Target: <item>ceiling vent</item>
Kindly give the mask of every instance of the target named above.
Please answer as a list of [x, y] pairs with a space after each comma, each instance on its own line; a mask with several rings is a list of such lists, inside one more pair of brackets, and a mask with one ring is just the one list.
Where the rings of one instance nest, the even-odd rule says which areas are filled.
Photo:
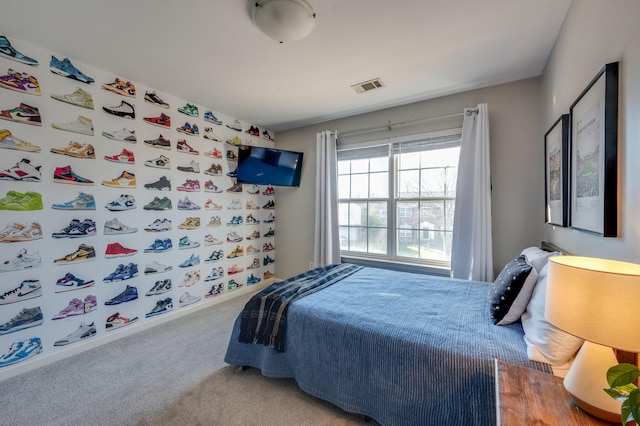
[[376, 78], [371, 80], [356, 84], [351, 86], [359, 94], [384, 87], [384, 85], [380, 79]]

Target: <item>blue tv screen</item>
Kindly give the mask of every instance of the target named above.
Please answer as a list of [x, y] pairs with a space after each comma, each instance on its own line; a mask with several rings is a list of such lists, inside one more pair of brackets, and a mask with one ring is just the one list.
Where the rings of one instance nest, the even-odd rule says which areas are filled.
[[262, 185], [287, 186], [299, 187], [301, 177], [303, 153], [278, 149], [245, 145], [238, 146], [238, 157], [237, 178], [238, 182]]

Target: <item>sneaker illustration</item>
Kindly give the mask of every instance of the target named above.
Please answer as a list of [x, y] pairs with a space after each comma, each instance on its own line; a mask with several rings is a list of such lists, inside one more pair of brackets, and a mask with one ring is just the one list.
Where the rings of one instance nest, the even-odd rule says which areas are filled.
[[263, 274], [263, 279], [265, 280], [273, 278], [275, 276], [272, 272], [268, 271], [265, 271]]
[[269, 228], [269, 229], [264, 235], [264, 237], [273, 237], [275, 235], [275, 231], [271, 228]]
[[259, 128], [252, 125], [249, 129], [244, 132], [247, 134], [248, 134], [252, 136], [258, 136], [260, 135]]
[[34, 145], [26, 141], [20, 139], [12, 135], [10, 131], [6, 129], [0, 129], [0, 148], [16, 150], [28, 152], [40, 152], [41, 150], [40, 146]]
[[137, 141], [135, 130], [129, 130], [125, 128], [117, 130], [110, 132], [102, 132], [102, 135], [107, 138], [113, 140], [135, 144]]
[[42, 346], [40, 338], [36, 337], [22, 341], [14, 342], [9, 348], [8, 354], [0, 355], [0, 367], [10, 366], [29, 359], [38, 354], [42, 351]]
[[0, 56], [13, 60], [17, 62], [29, 65], [36, 66], [40, 65], [38, 61], [23, 54], [18, 51], [13, 47], [8, 39], [4, 36], [0, 36]]
[[192, 192], [196, 192], [200, 191], [200, 184], [198, 179], [193, 180], [189, 179], [187, 180], [186, 180], [184, 184], [180, 185], [176, 188], [179, 191]]
[[146, 293], [145, 292], [145, 296], [151, 296], [165, 293], [172, 290], [172, 283], [171, 279], [167, 279], [163, 280], [160, 280], [156, 281], [153, 287]]
[[206, 210], [220, 210], [223, 208], [222, 206], [217, 204], [210, 199], [208, 199], [205, 203], [204, 207], [205, 207]]
[[[200, 246], [200, 243], [195, 241], [191, 241], [188, 237], [189, 236], [184, 236], [180, 238], [179, 243], [179, 249], [191, 249], [196, 248]], [[199, 258], [198, 261], [199, 263]]]
[[224, 251], [222, 250], [214, 250], [211, 254], [205, 261], [207, 263], [215, 262], [220, 260], [224, 258]]
[[258, 205], [257, 206], [253, 200], [250, 200], [246, 202], [246, 209], [253, 210], [257, 210], [261, 208]]
[[44, 321], [42, 312], [39, 306], [34, 308], [24, 308], [15, 316], [5, 323], [0, 325], [0, 335], [9, 334], [21, 330], [41, 325]]
[[42, 125], [41, 121], [41, 117], [38, 108], [22, 103], [21, 102], [19, 106], [8, 110], [0, 110], [0, 119], [26, 124], [40, 126]]
[[216, 245], [220, 245], [224, 242], [214, 237], [210, 234], [206, 234], [204, 238], [204, 245], [207, 246]]
[[[226, 153], [226, 159], [232, 162], [237, 162], [238, 158], [237, 154], [233, 151], [231, 150], [227, 150]], [[237, 170], [236, 172], [236, 177], [237, 175]]]
[[0, 295], [0, 305], [5, 305], [35, 298], [42, 296], [42, 288], [39, 280], [24, 280], [17, 287]]
[[41, 265], [41, 258], [38, 252], [28, 253], [24, 247], [17, 254], [14, 258], [3, 261], [0, 265], [0, 272], [7, 272], [40, 267]]
[[239, 193], [243, 192], [243, 188], [241, 183], [236, 183], [229, 188], [225, 191], [232, 193]]
[[119, 312], [116, 313], [108, 317], [106, 321], [105, 326], [106, 331], [111, 331], [131, 324], [137, 321], [139, 317], [128, 318], [121, 316]]
[[232, 291], [242, 286], [244, 284], [234, 281], [236, 280], [233, 279], [229, 280], [228, 285], [227, 287], [228, 291]]
[[32, 166], [30, 159], [22, 159], [14, 166], [6, 170], [0, 171], [0, 180], [3, 180], [17, 182], [40, 182], [41, 178], [40, 166]]
[[189, 116], [196, 117], [200, 116], [199, 115], [198, 107], [194, 105], [188, 103], [184, 106], [176, 108], [180, 112]]
[[168, 231], [172, 229], [172, 223], [170, 219], [169, 219], [163, 218], [165, 219], [157, 219], [151, 224], [147, 226], [144, 230], [148, 232], [163, 232]]
[[73, 298], [65, 308], [57, 314], [52, 317], [52, 320], [57, 320], [79, 315], [83, 315], [90, 312], [95, 310], [97, 307], [97, 298], [93, 295], [87, 295], [83, 301], [78, 298]]
[[106, 83], [101, 85], [101, 88], [123, 96], [132, 97], [136, 97], [136, 89], [134, 84], [128, 81], [122, 80], [116, 77], [113, 83]]
[[187, 291], [180, 297], [179, 302], [179, 306], [182, 307], [190, 305], [197, 302], [201, 300], [201, 296], [194, 296], [190, 295]]
[[84, 280], [75, 276], [75, 275], [71, 273], [67, 273], [62, 277], [57, 280], [56, 285], [55, 293], [59, 293], [91, 287], [95, 284], [95, 280]]
[[73, 332], [68, 335], [64, 338], [55, 342], [54, 341], [54, 346], [65, 346], [69, 344], [75, 343], [89, 338], [95, 336], [97, 332], [95, 326], [93, 322], [87, 325], [83, 321], [78, 328]]
[[82, 221], [77, 219], [73, 219], [68, 226], [59, 231], [52, 234], [52, 238], [79, 238], [91, 236], [96, 235], [96, 226], [94, 221], [90, 219], [86, 219]]
[[221, 189], [214, 184], [213, 183], [211, 180], [207, 180], [204, 184], [204, 191], [206, 192], [217, 193], [221, 193], [222, 191]]
[[126, 194], [121, 194], [117, 199], [110, 202], [105, 205], [105, 209], [106, 208], [111, 211], [121, 211], [128, 210], [136, 208], [136, 203], [135, 199], [132, 195]]
[[90, 136], [94, 136], [94, 130], [92, 121], [90, 118], [83, 116], [79, 116], [75, 121], [70, 122], [52, 123], [51, 126], [55, 129], [76, 133]]
[[185, 273], [183, 279], [178, 286], [179, 287], [189, 287], [195, 285], [200, 279], [201, 278], [199, 269], [194, 271], [190, 271]]
[[169, 109], [170, 105], [164, 101], [159, 97], [155, 91], [146, 91], [144, 99], [145, 101], [146, 102], [151, 104], [162, 108]]
[[251, 254], [260, 253], [261, 251], [261, 250], [257, 248], [250, 244], [247, 248], [246, 251], [247, 254]]
[[144, 249], [144, 253], [162, 253], [171, 250], [173, 248], [171, 239], [167, 239], [161, 240], [163, 239], [157, 239], [148, 247]]
[[95, 251], [94, 247], [84, 244], [80, 244], [77, 250], [74, 252], [54, 260], [54, 264], [59, 265], [63, 265], [71, 263], [78, 263], [88, 261], [93, 261], [95, 258]]
[[171, 144], [169, 139], [165, 138], [161, 135], [159, 135], [159, 137], [155, 139], [151, 140], [145, 140], [144, 143], [145, 145], [153, 147], [168, 150], [172, 149], [171, 148]]
[[204, 155], [207, 157], [218, 159], [223, 159], [222, 152], [216, 148], [215, 148], [210, 151], [205, 152]]
[[253, 183], [247, 191], [247, 193], [254, 195], [259, 194], [260, 190], [259, 186], [254, 184]]
[[231, 210], [238, 210], [242, 209], [242, 204], [239, 199], [233, 199], [232, 201], [227, 208]]
[[221, 267], [214, 267], [209, 275], [205, 278], [204, 282], [222, 278], [224, 275], [224, 269]]
[[227, 255], [227, 258], [234, 258], [244, 256], [244, 250], [242, 246], [238, 245], [232, 252]]
[[240, 132], [242, 131], [242, 127], [240, 121], [236, 119], [232, 125], [228, 124], [225, 126], [233, 130]]
[[74, 66], [68, 58], [65, 58], [61, 61], [52, 55], [50, 62], [50, 71], [56, 74], [89, 84], [94, 83], [95, 80], [91, 77], [83, 73]]
[[55, 147], [50, 150], [52, 153], [70, 156], [75, 158], [88, 159], [95, 159], [95, 152], [94, 148], [91, 144], [81, 143], [70, 141], [67, 146], [60, 148]]
[[159, 211], [170, 210], [172, 206], [171, 200], [164, 196], [161, 200], [159, 197], [154, 197], [154, 199], [143, 207], [144, 210], [155, 210]]
[[143, 121], [149, 124], [157, 126], [166, 128], [170, 128], [171, 126], [171, 118], [162, 112], [161, 115], [156, 117], [145, 117], [144, 116]]
[[180, 152], [195, 155], [199, 155], [199, 151], [196, 150], [187, 144], [186, 140], [178, 140], [176, 148], [178, 152]]
[[135, 106], [123, 100], [119, 105], [107, 107], [107, 106], [103, 107], [103, 111], [109, 114], [128, 119], [135, 119]]
[[12, 69], [8, 69], [7, 74], [0, 76], [0, 87], [3, 88], [21, 93], [35, 95], [39, 96], [41, 93], [39, 83], [37, 79], [27, 73], [23, 73], [17, 72]]
[[211, 111], [206, 111], [204, 114], [203, 119], [206, 121], [213, 123], [217, 125], [221, 125], [223, 124], [221, 120], [219, 120], [216, 116], [215, 117]]
[[111, 155], [104, 155], [104, 159], [108, 161], [126, 164], [131, 164], [131, 165], [135, 164], [135, 155], [133, 152], [126, 149], [123, 149], [119, 154]]
[[120, 244], [121, 243], [109, 243], [105, 251], [105, 258], [125, 257], [134, 255], [138, 253], [138, 250], [125, 247]]
[[267, 252], [275, 250], [275, 248], [273, 244], [271, 243], [264, 243], [263, 245], [263, 249], [261, 249], [265, 252]]
[[173, 308], [172, 298], [165, 298], [167, 299], [157, 301], [156, 306], [149, 312], [145, 314], [145, 317], [148, 318], [163, 314], [170, 312]]
[[179, 199], [178, 204], [178, 210], [200, 210], [201, 208], [198, 204], [192, 201], [191, 201], [186, 195], [184, 199]]
[[203, 137], [206, 139], [212, 140], [214, 141], [221, 142], [222, 140], [214, 131], [212, 127], [205, 127]]
[[275, 204], [273, 200], [269, 200], [263, 207], [263, 209], [271, 209], [271, 210], [275, 209]]
[[254, 218], [252, 214], [248, 214], [246, 218], [246, 224], [250, 225], [259, 224], [260, 222], [260, 220]]
[[171, 185], [170, 180], [165, 177], [167, 176], [162, 176], [155, 182], [144, 184], [145, 189], [149, 189], [163, 191], [170, 191], [171, 189]]
[[235, 178], [237, 177], [237, 168], [232, 171], [226, 173], [226, 175], [230, 177]]
[[78, 185], [90, 186], [95, 185], [93, 181], [87, 178], [82, 177], [78, 175], [72, 170], [70, 166], [64, 166], [62, 167], [56, 167], [54, 174], [53, 181], [57, 183], [71, 184]]
[[187, 165], [181, 165], [176, 168], [180, 171], [194, 173], [198, 173], [200, 172], [199, 163], [194, 160], [193, 160]]
[[170, 159], [163, 155], [161, 155], [157, 158], [145, 161], [144, 165], [148, 167], [166, 169], [170, 169]]
[[137, 288], [132, 286], [127, 285], [124, 291], [119, 294], [113, 298], [109, 300], [105, 301], [105, 305], [110, 306], [119, 304], [134, 300], [138, 298]]
[[120, 263], [113, 272], [107, 276], [103, 278], [103, 281], [106, 282], [121, 281], [130, 279], [135, 277], [138, 273], [138, 269], [137, 264], [130, 263], [126, 265]]
[[226, 223], [227, 226], [237, 226], [242, 224], [243, 222], [243, 217], [241, 216], [233, 216], [231, 220]]
[[261, 281], [262, 280], [258, 277], [255, 277], [252, 273], [247, 279], [247, 285], [250, 285], [255, 284]]
[[200, 264], [200, 257], [197, 255], [193, 254], [187, 259], [178, 265], [182, 268], [192, 267], [197, 265]]
[[263, 195], [271, 196], [275, 195], [275, 191], [273, 187], [274, 186], [267, 186], [267, 188], [263, 191]]
[[173, 269], [173, 267], [169, 265], [164, 265], [159, 263], [155, 261], [151, 263], [146, 265], [145, 268], [145, 275], [163, 273], [169, 271]]
[[228, 268], [227, 273], [228, 275], [232, 275], [243, 272], [244, 270], [244, 268], [239, 267], [235, 264]]
[[222, 284], [214, 284], [211, 288], [207, 294], [205, 294], [205, 298], [214, 297], [219, 295], [223, 293], [224, 289]]
[[93, 110], [94, 108], [93, 98], [92, 98], [91, 94], [85, 91], [78, 86], [75, 91], [68, 94], [64, 94], [60, 95], [56, 94], [51, 95], [51, 98], [66, 103], [84, 108]]
[[52, 204], [51, 208], [61, 210], [95, 210], [96, 208], [95, 200], [93, 195], [79, 192], [77, 197], [73, 200], [61, 203], [56, 203]]
[[120, 222], [117, 218], [113, 218], [113, 219], [106, 221], [104, 225], [104, 235], [115, 235], [135, 233], [137, 232], [137, 228], [128, 226]]
[[258, 258], [254, 258], [252, 264], [247, 267], [248, 270], [255, 269], [261, 268], [260, 267], [260, 261]]
[[200, 218], [198, 217], [187, 217], [179, 226], [178, 224], [178, 229], [187, 229], [187, 230], [199, 228], [200, 226]]
[[271, 213], [269, 213], [269, 215], [265, 220], [264, 218], [264, 223], [273, 223], [275, 220], [275, 216]]
[[211, 227], [216, 227], [221, 226], [221, 220], [219, 216], [212, 216], [210, 219], [210, 220], [206, 226]]
[[222, 167], [221, 165], [216, 163], [212, 163], [212, 164], [208, 169], [203, 172], [208, 175], [217, 176], [222, 175]]
[[252, 240], [259, 239], [260, 237], [260, 232], [256, 230], [257, 231], [253, 231], [248, 237], [247, 235], [247, 240]]
[[226, 143], [233, 146], [238, 146], [242, 145], [242, 141], [239, 137], [235, 136], [233, 136], [233, 137], [227, 140]]
[[126, 171], [123, 171], [120, 176], [114, 179], [110, 180], [105, 180], [101, 182], [103, 186], [119, 188], [136, 188], [136, 179], [134, 174]]
[[24, 193], [20, 193], [16, 191], [8, 191], [5, 197], [0, 200], [0, 210], [25, 211], [42, 210], [43, 208], [41, 194], [29, 191]]
[[267, 130], [266, 130], [262, 132], [262, 137], [267, 140], [272, 141], [276, 140], [271, 136]]
[[265, 266], [269, 264], [274, 263], [275, 261], [272, 257], [271, 259], [268, 255], [264, 258], [263, 259], [263, 266]]
[[199, 135], [199, 130], [198, 126], [194, 123], [193, 125], [187, 122], [182, 126], [178, 127], [176, 130], [179, 132], [189, 135], [195, 136]]

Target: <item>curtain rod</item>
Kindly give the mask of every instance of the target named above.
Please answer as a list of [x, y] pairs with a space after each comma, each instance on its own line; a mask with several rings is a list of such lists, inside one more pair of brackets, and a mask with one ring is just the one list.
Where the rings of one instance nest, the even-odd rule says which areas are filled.
[[[337, 135], [340, 137], [350, 136], [369, 133], [378, 131], [385, 130], [391, 131], [393, 128], [417, 123], [427, 121], [438, 119], [460, 116], [464, 115], [464, 112], [460, 112], [428, 117], [412, 120], [402, 122], [394, 123], [389, 122], [389, 124], [384, 126], [373, 128], [367, 128], [361, 129], [340, 133]], [[473, 109], [467, 109], [468, 112], [473, 112], [473, 110], [477, 111], [477, 108]]]

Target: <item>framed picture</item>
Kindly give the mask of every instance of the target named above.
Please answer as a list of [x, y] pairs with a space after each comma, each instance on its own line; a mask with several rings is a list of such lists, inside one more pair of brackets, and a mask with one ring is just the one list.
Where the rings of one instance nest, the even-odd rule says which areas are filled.
[[608, 237], [617, 237], [617, 143], [618, 101], [618, 62], [605, 65], [570, 107], [571, 122], [570, 187], [570, 227]]
[[569, 169], [569, 135], [570, 119], [569, 114], [564, 114], [553, 124], [551, 128], [545, 135], [545, 223], [565, 227], [568, 225], [569, 199], [568, 195]]

